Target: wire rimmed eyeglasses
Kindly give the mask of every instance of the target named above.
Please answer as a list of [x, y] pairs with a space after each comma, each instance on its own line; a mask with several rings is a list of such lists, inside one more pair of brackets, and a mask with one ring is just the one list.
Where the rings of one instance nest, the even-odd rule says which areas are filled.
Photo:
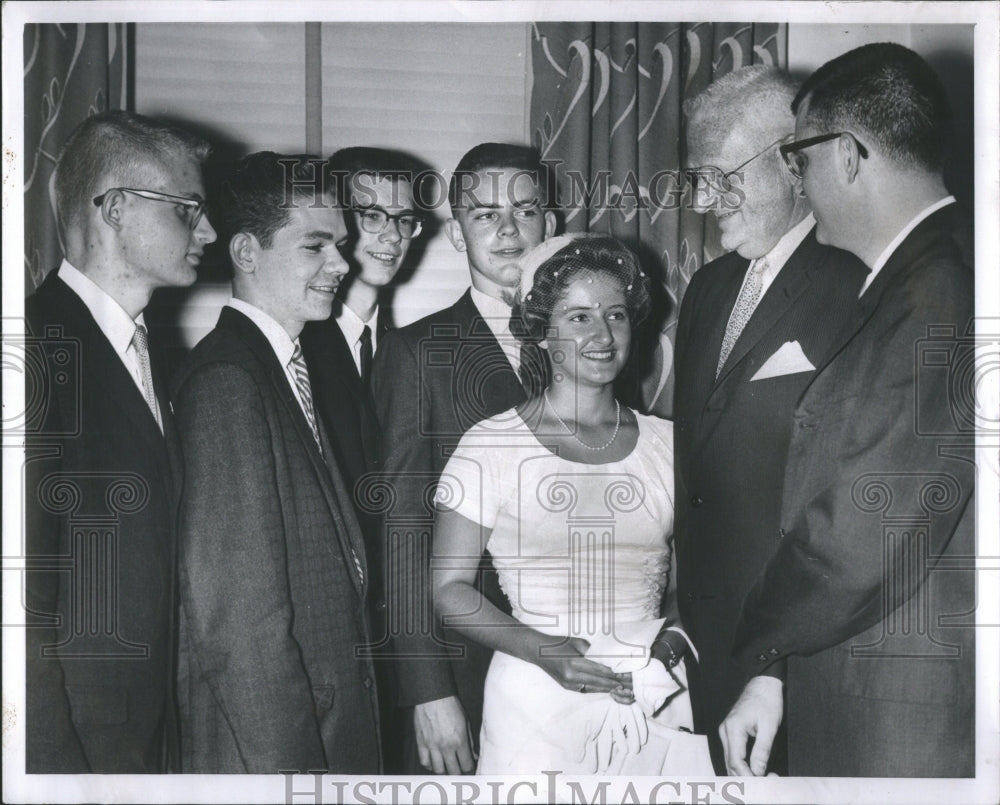
[[105, 198], [111, 192], [126, 192], [145, 199], [173, 204], [179, 208], [178, 212], [192, 230], [196, 228], [205, 214], [206, 204], [205, 200], [163, 193], [145, 189], [122, 187], [114, 187], [107, 190], [102, 194], [94, 197], [93, 202], [98, 207], [102, 205]]
[[390, 221], [395, 221], [400, 237], [410, 239], [419, 235], [422, 229], [423, 221], [419, 216], [410, 213], [391, 214], [379, 206], [355, 206], [353, 209], [357, 216], [361, 229], [370, 234], [378, 234], [384, 231]]
[[685, 170], [685, 175], [689, 184], [697, 191], [704, 191], [710, 188], [720, 192], [728, 192], [733, 189], [732, 177], [740, 172], [747, 166], [766, 153], [786, 140], [787, 135], [771, 143], [733, 169], [726, 171], [716, 166], [710, 165], [701, 166]]
[[862, 159], [868, 158], [868, 152], [864, 145], [850, 132], [843, 131], [819, 135], [791, 142], [781, 145], [779, 150], [790, 173], [797, 179], [802, 179], [808, 162], [807, 156], [801, 152], [805, 149], [846, 136], [851, 137], [857, 145], [858, 153]]

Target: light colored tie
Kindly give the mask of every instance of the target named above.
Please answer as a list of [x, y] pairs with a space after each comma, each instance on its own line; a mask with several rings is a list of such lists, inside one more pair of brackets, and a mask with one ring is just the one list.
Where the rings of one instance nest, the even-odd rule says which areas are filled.
[[[314, 436], [316, 442], [321, 454], [323, 453], [316, 420], [307, 366], [302, 353], [300, 345], [296, 343], [290, 363], [295, 378], [296, 384], [306, 417]], [[351, 555], [357, 573], [363, 584], [365, 578], [362, 564], [359, 557], [353, 547], [351, 547]]]
[[752, 315], [759, 301], [763, 275], [767, 267], [767, 259], [762, 257], [754, 260], [749, 268], [747, 278], [740, 292], [727, 325], [720, 352], [716, 373], [716, 379], [720, 375], [722, 369], [742, 331]]
[[290, 364], [296, 383], [303, 409], [317, 445], [322, 455], [322, 448], [316, 420], [308, 371], [300, 345], [296, 342]]
[[153, 383], [148, 347], [148, 336], [146, 328], [142, 324], [137, 324], [131, 342], [138, 358], [142, 382], [144, 398], [158, 426], [162, 433], [163, 425]]

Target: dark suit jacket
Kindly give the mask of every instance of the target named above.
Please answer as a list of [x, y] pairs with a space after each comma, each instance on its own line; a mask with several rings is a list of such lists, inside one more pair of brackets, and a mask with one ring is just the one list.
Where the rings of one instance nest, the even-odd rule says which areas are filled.
[[967, 776], [974, 772], [974, 572], [971, 356], [970, 324], [973, 311], [973, 276], [953, 242], [955, 208], [946, 208], [925, 219], [898, 248], [861, 298], [857, 316], [845, 327], [803, 393], [796, 408], [784, 484], [780, 539], [776, 552], [747, 599], [735, 643], [735, 658], [748, 673], [758, 673], [776, 660], [787, 657], [789, 772], [796, 775], [893, 776]]
[[[430, 629], [431, 600], [428, 567], [433, 509], [431, 502], [436, 481], [463, 433], [476, 422], [512, 407], [524, 400], [524, 391], [506, 356], [472, 301], [469, 290], [454, 305], [386, 335], [376, 355], [373, 387], [382, 435], [382, 471], [395, 493], [387, 518], [389, 563], [388, 594], [391, 634], [398, 659], [399, 706], [410, 706], [458, 694], [478, 741], [485, 675], [492, 652], [449, 629]], [[493, 603], [510, 612], [487, 553], [480, 565], [480, 589]]]
[[[325, 769], [335, 773], [376, 773], [379, 769], [377, 703], [370, 661], [355, 658], [354, 648], [369, 640], [364, 610], [365, 587], [354, 565], [352, 551], [364, 562], [362, 537], [337, 469], [325, 462], [285, 374], [264, 334], [247, 318], [231, 308], [224, 308], [216, 328], [198, 344], [178, 374], [175, 397], [184, 461], [184, 483], [179, 514], [180, 644], [179, 694], [185, 771], [221, 773]], [[331, 457], [333, 448], [324, 436], [324, 455]]]
[[27, 320], [34, 339], [28, 350], [45, 369], [34, 389], [39, 395], [29, 426], [25, 483], [26, 502], [27, 708], [27, 772], [161, 773], [177, 765], [177, 730], [173, 691], [175, 534], [173, 528], [176, 499], [171, 459], [176, 460], [176, 436], [167, 399], [156, 372], [156, 355], [151, 359], [165, 431], [161, 434], [140, 390], [81, 299], [53, 271], [26, 304]]
[[812, 230], [786, 262], [753, 313], [716, 381], [715, 372], [725, 328], [750, 262], [733, 251], [696, 271], [683, 299], [676, 340], [675, 447], [676, 511], [675, 537], [678, 554], [679, 607], [683, 624], [698, 648], [701, 660], [689, 670], [696, 730], [708, 734], [718, 772], [725, 773], [717, 729], [747, 681], [747, 675], [731, 658], [732, 642], [744, 598], [777, 545], [784, 466], [795, 403], [814, 373], [807, 371], [751, 381], [756, 372], [785, 342], [798, 341], [806, 357], [817, 366], [844, 322], [853, 314], [866, 267], [851, 254], [818, 244]]

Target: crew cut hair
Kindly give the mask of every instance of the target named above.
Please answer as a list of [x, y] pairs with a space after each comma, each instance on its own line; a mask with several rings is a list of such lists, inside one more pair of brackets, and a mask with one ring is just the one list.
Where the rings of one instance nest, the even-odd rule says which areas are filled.
[[858, 133], [860, 140], [871, 142], [884, 154], [902, 166], [917, 167], [936, 173], [941, 171], [950, 134], [951, 112], [945, 88], [932, 68], [914, 51], [894, 43], [874, 43], [854, 49], [822, 65], [804, 83], [791, 104], [795, 113], [808, 98], [806, 121], [822, 132], [833, 132], [845, 129]]
[[366, 206], [371, 192], [370, 186], [358, 177], [368, 177], [376, 181], [387, 179], [395, 182], [402, 181], [409, 182], [412, 188], [411, 197], [417, 202], [416, 184], [422, 180], [424, 172], [417, 160], [401, 151], [367, 146], [353, 146], [338, 150], [328, 160], [328, 174], [338, 197], [342, 200], [345, 207], [349, 207], [357, 203]]
[[84, 120], [74, 129], [61, 150], [55, 170], [54, 187], [58, 222], [62, 232], [83, 222], [94, 198], [103, 194], [112, 186], [142, 186], [150, 177], [151, 170], [177, 158], [188, 158], [201, 166], [209, 156], [211, 148], [207, 141], [178, 127], [138, 114], [122, 110], [113, 110], [94, 115]]
[[550, 174], [550, 167], [543, 162], [537, 149], [518, 144], [486, 142], [473, 147], [461, 158], [449, 181], [449, 202], [454, 216], [465, 206], [465, 192], [474, 195], [481, 191], [475, 186], [474, 174], [491, 170], [499, 171], [510, 169], [522, 171], [535, 177], [540, 202], [544, 210], [554, 210], [557, 206], [553, 191], [555, 184]]

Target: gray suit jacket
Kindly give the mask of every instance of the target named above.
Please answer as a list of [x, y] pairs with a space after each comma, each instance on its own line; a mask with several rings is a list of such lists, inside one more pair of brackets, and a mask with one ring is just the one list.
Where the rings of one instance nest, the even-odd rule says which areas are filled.
[[179, 683], [184, 771], [217, 773], [325, 770], [334, 773], [371, 774], [380, 770], [376, 693], [370, 661], [355, 658], [355, 648], [369, 641], [364, 604], [366, 590], [351, 554], [365, 562], [362, 536], [324, 433], [324, 460], [284, 372], [264, 335], [247, 317], [226, 307], [215, 329], [194, 349], [178, 376], [175, 397], [184, 461], [184, 482], [179, 515], [180, 642]]
[[777, 550], [748, 596], [735, 640], [735, 659], [747, 673], [758, 673], [787, 657], [787, 714], [790, 774], [814, 776], [968, 776], [974, 773], [975, 576], [973, 426], [973, 271], [965, 265], [953, 234], [961, 227], [954, 205], [929, 216], [905, 239], [863, 295], [854, 318], [848, 322], [796, 405], [787, 462]]
[[[789, 258], [753, 313], [717, 380], [715, 374], [721, 341], [750, 261], [733, 252], [706, 265], [694, 275], [683, 300], [677, 332], [675, 414], [676, 543], [678, 554], [679, 606], [683, 623], [700, 652], [700, 663], [688, 665], [696, 730], [708, 734], [717, 771], [725, 771], [717, 730], [747, 681], [747, 673], [731, 659], [732, 643], [745, 596], [777, 546], [782, 484], [795, 404], [814, 372], [804, 371], [751, 381], [763, 364], [787, 342], [796, 341], [814, 366], [821, 362], [843, 324], [853, 316], [866, 267], [850, 253], [818, 244], [812, 231]], [[771, 755], [778, 763], [774, 770], [783, 773], [781, 746]]]

